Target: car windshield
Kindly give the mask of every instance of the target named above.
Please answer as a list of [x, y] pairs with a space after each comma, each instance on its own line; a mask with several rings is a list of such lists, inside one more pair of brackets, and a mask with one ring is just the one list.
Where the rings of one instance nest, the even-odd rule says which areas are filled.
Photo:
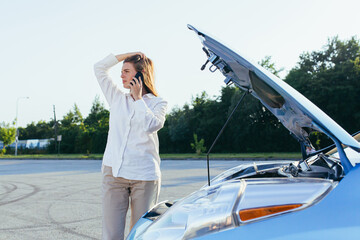
[[[355, 165], [360, 163], [360, 153], [356, 151], [349, 147], [345, 147], [347, 148], [344, 148], [346, 155], [352, 164]], [[333, 149], [326, 153], [326, 154], [338, 159], [340, 158], [338, 153], [337, 148], [333, 148]], [[359, 143], [360, 141], [360, 133], [353, 137], [358, 141]]]

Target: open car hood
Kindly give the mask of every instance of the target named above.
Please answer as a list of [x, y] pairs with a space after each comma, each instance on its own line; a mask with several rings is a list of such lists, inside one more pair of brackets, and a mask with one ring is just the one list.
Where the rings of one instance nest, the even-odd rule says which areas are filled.
[[350, 147], [359, 152], [360, 150], [360, 144], [349, 134], [333, 120], [309, 100], [282, 80], [259, 65], [250, 61], [217, 41], [211, 37], [188, 24], [189, 29], [194, 31], [199, 37], [204, 47], [203, 49], [208, 56], [208, 60], [213, 66], [209, 67], [210, 71], [219, 70], [226, 78], [224, 83], [228, 84], [231, 82], [243, 90], [248, 91], [251, 95], [260, 100], [263, 105], [278, 118], [281, 122], [293, 135], [297, 139], [306, 145], [310, 144], [308, 137], [312, 131], [317, 131], [322, 132], [334, 140], [337, 145], [342, 144]]

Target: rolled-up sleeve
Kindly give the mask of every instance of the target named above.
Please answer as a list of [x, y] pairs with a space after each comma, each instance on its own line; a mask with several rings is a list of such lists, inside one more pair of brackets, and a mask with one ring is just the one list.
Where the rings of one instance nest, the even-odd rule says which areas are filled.
[[142, 99], [135, 101], [135, 112], [134, 117], [136, 118], [143, 123], [144, 131], [149, 132], [154, 132], [160, 130], [164, 125], [167, 107], [167, 103], [166, 101], [161, 99], [160, 101], [156, 103], [154, 107], [151, 109], [149, 108], [143, 99]]
[[94, 65], [94, 69], [95, 75], [103, 92], [108, 103], [111, 106], [115, 95], [121, 93], [119, 94], [123, 94], [122, 92], [114, 82], [108, 74], [108, 70], [112, 67], [118, 63], [118, 61], [114, 54], [110, 54], [102, 60], [98, 62]]

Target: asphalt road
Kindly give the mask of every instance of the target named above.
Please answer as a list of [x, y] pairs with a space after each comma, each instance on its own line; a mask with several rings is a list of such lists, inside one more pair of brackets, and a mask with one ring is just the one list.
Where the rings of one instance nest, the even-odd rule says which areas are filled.
[[[101, 216], [101, 160], [0, 160], [0, 239], [39, 239], [101, 239]], [[162, 186], [159, 200], [175, 200], [185, 196], [207, 183], [206, 161], [180, 160], [167, 160], [161, 162], [162, 176]], [[234, 166], [249, 162], [241, 161], [218, 161], [211, 161], [211, 175], [214, 176]]]

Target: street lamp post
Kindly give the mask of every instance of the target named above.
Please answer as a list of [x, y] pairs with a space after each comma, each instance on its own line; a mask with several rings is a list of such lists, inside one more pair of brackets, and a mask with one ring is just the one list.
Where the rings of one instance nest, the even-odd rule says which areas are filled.
[[16, 107], [16, 132], [15, 147], [15, 156], [17, 156], [17, 152], [18, 140], [19, 133], [18, 132], [18, 103], [20, 99], [29, 99], [29, 97], [19, 97], [17, 98]]

